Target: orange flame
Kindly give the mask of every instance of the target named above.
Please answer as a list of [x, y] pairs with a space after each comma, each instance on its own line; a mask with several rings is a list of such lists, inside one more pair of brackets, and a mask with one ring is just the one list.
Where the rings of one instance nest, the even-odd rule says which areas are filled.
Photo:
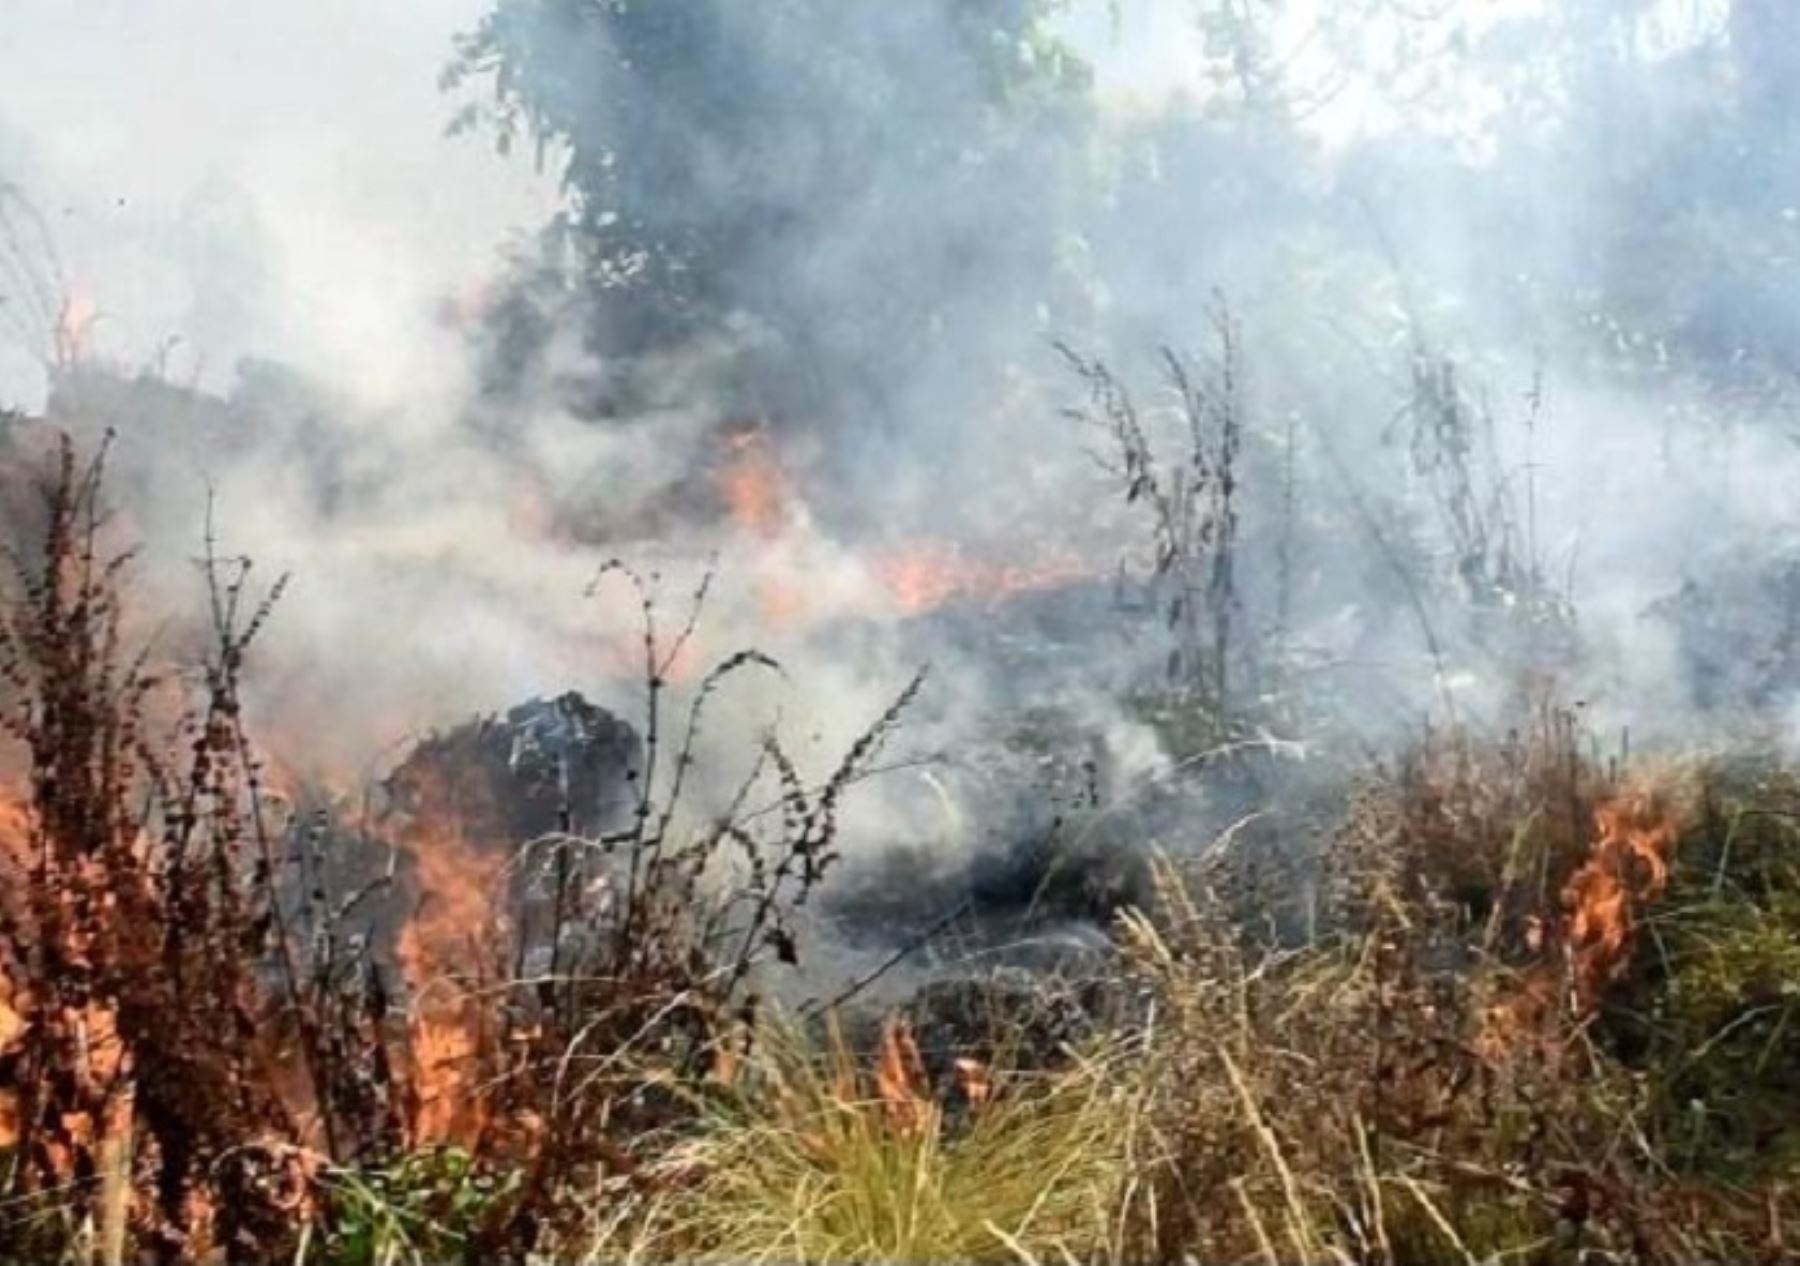
[[[1022, 562], [971, 558], [957, 542], [924, 540], [903, 543], [899, 548], [864, 558], [863, 572], [877, 583], [875, 601], [864, 615], [909, 617], [928, 613], [954, 602], [976, 601], [989, 607], [1018, 594], [1050, 588], [1091, 577], [1096, 569], [1071, 553], [1042, 551], [1037, 558]], [[803, 494], [765, 425], [740, 425], [719, 438], [726, 458], [713, 478], [738, 535], [768, 545], [804, 538], [809, 521]], [[807, 568], [784, 551], [770, 549], [755, 561], [756, 600], [761, 621], [774, 630], [791, 630], [825, 616], [834, 604], [809, 591]]]
[[70, 286], [63, 298], [54, 332], [54, 353], [58, 366], [72, 366], [81, 359], [87, 348], [99, 312], [92, 292], [78, 283]]
[[417, 1097], [408, 1129], [414, 1146], [425, 1147], [448, 1144], [472, 1147], [488, 1126], [485, 1104], [473, 1091], [476, 1078], [475, 1062], [480, 1046], [475, 1020], [459, 1007], [442, 1015], [423, 1010], [412, 1017], [409, 1035], [410, 1058]]
[[485, 845], [479, 805], [462, 806], [447, 776], [414, 782], [413, 817], [396, 831], [397, 844], [413, 858], [423, 901], [401, 931], [396, 951], [415, 1001], [410, 1020], [409, 1042], [416, 1103], [411, 1129], [416, 1144], [472, 1143], [487, 1126], [484, 1106], [473, 1090], [481, 1036], [478, 1012], [471, 999], [450, 977], [454, 965], [476, 950], [493, 914], [490, 894], [504, 864], [504, 853]]
[[[1485, 1009], [1475, 1048], [1486, 1060], [1499, 1061], [1526, 1049], [1555, 1059], [1564, 1047], [1552, 1022], [1570, 1005], [1577, 1020], [1592, 1015], [1610, 987], [1628, 967], [1635, 941], [1637, 912], [1664, 895], [1680, 822], [1670, 805], [1649, 786], [1634, 785], [1599, 803], [1594, 810], [1594, 836], [1587, 859], [1569, 878], [1559, 894], [1567, 917], [1562, 924], [1561, 947], [1571, 977], [1572, 997], [1559, 1002], [1559, 967], [1546, 963], [1526, 973], [1506, 995]], [[1535, 951], [1546, 944], [1543, 923], [1534, 921], [1527, 929], [1528, 947]]]
[[747, 534], [767, 540], [780, 536], [789, 518], [783, 472], [768, 444], [765, 431], [755, 428], [736, 432], [723, 440], [730, 456], [718, 477], [718, 487], [734, 522]]
[[1577, 1001], [1584, 1011], [1596, 1006], [1602, 993], [1624, 970], [1629, 961], [1637, 909], [1658, 899], [1666, 889], [1678, 825], [1666, 806], [1648, 787], [1631, 787], [1595, 808], [1596, 837], [1588, 861], [1569, 879], [1561, 894], [1569, 917], [1565, 939], [1573, 968]]
[[1557, 974], [1552, 970], [1538, 970], [1527, 974], [1504, 996], [1485, 1008], [1481, 1015], [1481, 1027], [1473, 1043], [1476, 1053], [1490, 1063], [1498, 1064], [1524, 1051], [1532, 1051], [1555, 1060], [1561, 1053], [1561, 1043], [1555, 1036], [1550, 1020], [1558, 1013]]
[[929, 1107], [929, 1100], [924, 1090], [927, 1083], [922, 1060], [909, 1023], [901, 1016], [890, 1016], [884, 1024], [875, 1077], [876, 1090], [890, 1126], [899, 1134], [910, 1135], [923, 1126]]
[[[29, 991], [29, 982], [22, 984], [0, 971], [0, 1055], [14, 1054], [35, 1022], [45, 1022], [79, 1034], [84, 1057], [74, 1073], [84, 1086], [112, 1094], [123, 1084], [130, 1071], [130, 1053], [120, 1033], [117, 1014], [111, 1004], [97, 1000], [65, 1007], [56, 1014], [42, 1015]], [[28, 798], [16, 788], [0, 784], [0, 851], [14, 867], [29, 864], [34, 845], [35, 819]], [[84, 1148], [91, 1145], [113, 1128], [113, 1120], [96, 1121], [90, 1113], [67, 1113], [60, 1123], [64, 1140]], [[15, 1085], [0, 1086], [0, 1148], [16, 1145], [21, 1127], [19, 1092]], [[92, 943], [85, 933], [70, 927], [63, 932], [63, 952], [72, 962], [88, 952]], [[74, 1154], [63, 1141], [52, 1139], [44, 1145], [55, 1155], [58, 1172], [75, 1173]]]
[[901, 611], [910, 616], [937, 609], [960, 594], [966, 586], [966, 572], [952, 553], [927, 547], [909, 549], [877, 562], [877, 570]]
[[875, 569], [902, 614], [913, 616], [934, 611], [954, 601], [977, 599], [990, 606], [1018, 594], [1044, 590], [1086, 579], [1092, 570], [1075, 557], [1051, 556], [1031, 564], [998, 564], [964, 558], [956, 547], [923, 543], [876, 560]]
[[978, 1109], [986, 1105], [992, 1097], [992, 1083], [988, 1068], [978, 1060], [961, 1056], [955, 1060], [954, 1067], [958, 1088], [964, 1099], [972, 1108]]

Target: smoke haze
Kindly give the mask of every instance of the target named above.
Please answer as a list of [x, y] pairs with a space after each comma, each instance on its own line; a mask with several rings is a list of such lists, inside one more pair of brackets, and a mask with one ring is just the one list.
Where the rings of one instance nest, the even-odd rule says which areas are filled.
[[[744, 127], [773, 144], [671, 176], [696, 222], [725, 218], [745, 193], [787, 229], [734, 240], [720, 289], [729, 318], [626, 355], [601, 355], [581, 304], [522, 286], [540, 229], [572, 201], [558, 186], [565, 154], [495, 156], [484, 137], [443, 136], [456, 107], [491, 88], [437, 89], [452, 43], [491, 8], [477, 0], [253, 6], [221, 0], [13, 0], [0, 20], [0, 173], [43, 213], [63, 285], [96, 314], [82, 353], [228, 398], [214, 444], [152, 431], [135, 397], [70, 396], [120, 429], [125, 464], [154, 471], [138, 513], [159, 583], [187, 584], [209, 477], [226, 545], [298, 576], [258, 663], [258, 705], [284, 757], [359, 768], [411, 731], [576, 684], [630, 711], [632, 606], [582, 597], [599, 561], [613, 553], [661, 576], [672, 619], [712, 558], [720, 575], [701, 641], [708, 654], [755, 642], [789, 665], [787, 683], [734, 690], [722, 707], [718, 759], [776, 715], [825, 753], [857, 732], [924, 661], [937, 670], [917, 731], [923, 747], [954, 747], [1019, 708], [1056, 704], [1103, 738], [1121, 787], [1155, 776], [1172, 754], [1120, 696], [1163, 659], [1159, 624], [1110, 609], [1108, 584], [1147, 553], [1142, 515], [1082, 453], [1098, 439], [1060, 413], [1082, 395], [1050, 341], [1105, 355], [1142, 401], [1158, 444], [1182, 442], [1158, 380], [1157, 346], [1211, 355], [1220, 295], [1236, 321], [1247, 423], [1241, 474], [1240, 644], [1305, 659], [1308, 707], [1375, 741], [1442, 705], [1499, 711], [1523, 666], [1563, 673], [1608, 725], [1668, 725], [1704, 703], [1679, 623], [1650, 613], [1733, 550], [1780, 567], [1796, 513], [1786, 326], [1800, 305], [1755, 268], [1709, 276], [1703, 250], [1639, 280], [1630, 259], [1694, 217], [1694, 193], [1754, 183], [1787, 144], [1718, 9], [1644, 18], [1642, 70], [1621, 98], [1582, 31], [1536, 5], [1451, 7], [1450, 32], [1359, 21], [1364, 4], [1292, 5], [1257, 71], [1221, 66], [1190, 4], [1076, 5], [1061, 27], [1095, 69], [1094, 113], [1000, 130], [989, 166], [958, 167], [961, 120], [979, 115], [980, 76], [943, 4], [888, 15], [871, 30], [721, 18], [741, 49]], [[1517, 651], [1500, 610], [1524, 600], [1501, 584], [1467, 603], [1469, 513], [1521, 555], [1536, 599], [1568, 601], [1578, 650], [1560, 658]], [[976, 598], [1047, 588], [1061, 566], [1086, 588], [1053, 616], [909, 622], [909, 579], [954, 546]], [[1454, 362], [1463, 419], [1476, 418], [1462, 476], [1422, 459], [1419, 366]], [[795, 69], [869, 46], [897, 66], [878, 108], [817, 134], [853, 93]], [[951, 835], [938, 793], [904, 782], [871, 795], [862, 828], [889, 838]], [[25, 326], [0, 358], [6, 402], [39, 409], [55, 330]], [[1752, 580], [1734, 634], [1750, 656], [1779, 656], [1786, 616]], [[572, 77], [576, 130], [645, 124], [599, 85]], [[1790, 206], [1728, 194], [1780, 255], [1799, 231]], [[1687, 311], [1657, 334], [1603, 323], [1619, 295]], [[1707, 164], [1708, 127], [1768, 141], [1730, 173]], [[512, 286], [538, 331], [495, 386], [496, 348], [524, 322], [503, 305]], [[1773, 716], [1794, 710], [1800, 679], [1778, 662], [1754, 688]], [[748, 401], [769, 425], [732, 449], [719, 436]], [[1025, 675], [1011, 642], [1063, 644]], [[586, 66], [604, 47], [532, 47]], [[1244, 692], [1275, 690], [1268, 663]]]
[[[0, 143], [9, 181], [23, 188], [46, 216], [71, 286], [90, 292], [103, 319], [94, 331], [96, 350], [137, 365], [152, 363], [167, 340], [179, 340], [167, 359], [170, 377], [226, 388], [241, 357], [280, 359], [376, 403], [418, 404], [455, 351], [436, 331], [434, 312], [492, 274], [496, 252], [511, 236], [537, 227], [554, 206], [554, 178], [524, 162], [502, 163], [480, 141], [444, 142], [449, 107], [435, 86], [455, 32], [473, 22], [483, 7], [474, 0], [251, 6], [223, 0], [101, 0], [87, 5], [22, 0], [7, 7], [0, 65], [8, 86], [0, 113]], [[30, 403], [44, 390], [26, 357], [43, 348], [8, 346], [7, 398]]]

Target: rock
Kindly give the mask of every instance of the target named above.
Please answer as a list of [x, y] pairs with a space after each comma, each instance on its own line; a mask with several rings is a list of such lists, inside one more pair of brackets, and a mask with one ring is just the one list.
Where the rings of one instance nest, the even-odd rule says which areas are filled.
[[554, 831], [592, 837], [620, 829], [628, 821], [642, 764], [642, 745], [633, 727], [572, 691], [551, 700], [533, 700], [511, 709], [503, 719], [483, 718], [423, 741], [385, 781], [391, 812], [414, 817], [447, 815], [456, 819], [468, 837], [506, 851]]

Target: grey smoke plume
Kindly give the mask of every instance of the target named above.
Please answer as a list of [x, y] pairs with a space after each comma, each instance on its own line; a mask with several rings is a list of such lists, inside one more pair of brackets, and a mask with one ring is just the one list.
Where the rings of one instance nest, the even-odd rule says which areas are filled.
[[[410, 730], [578, 684], [630, 706], [630, 605], [582, 597], [609, 552], [661, 573], [672, 619], [712, 558], [720, 571], [703, 646], [763, 645], [790, 666], [789, 681], [733, 690], [719, 715], [718, 764], [772, 720], [831, 752], [928, 659], [939, 671], [914, 733], [921, 748], [967, 750], [1020, 714], [1054, 705], [1104, 741], [1114, 793], [1158, 778], [1171, 754], [1123, 695], [1156, 680], [1167, 642], [1159, 619], [1114, 608], [1113, 577], [1144, 574], [1146, 520], [1081, 450], [1097, 438], [1060, 413], [1082, 395], [1050, 340], [1105, 357], [1136, 395], [1157, 450], [1173, 461], [1185, 443], [1154, 352], [1213, 353], [1219, 295], [1238, 326], [1243, 413], [1236, 667], [1258, 724], [1282, 740], [1380, 743], [1431, 710], [1500, 714], [1525, 670], [1555, 671], [1606, 723], [1685, 730], [1722, 705], [1784, 719], [1800, 694], [1777, 575], [1792, 555], [1795, 205], [1789, 18], [1765, 5], [1453, 5], [1433, 22], [1379, 0], [1287, 4], [1254, 30], [1187, 0], [1074, 6], [1061, 28], [1096, 72], [1093, 87], [996, 139], [958, 131], [988, 107], [957, 4], [717, 6], [729, 83], [642, 82], [592, 28], [587, 42], [527, 43], [577, 141], [634, 127], [684, 136], [707, 92], [731, 92], [727, 144], [628, 190], [661, 223], [737, 232], [696, 309], [649, 338], [606, 324], [618, 307], [536, 234], [559, 208], [590, 231], [612, 212], [558, 189], [569, 153], [552, 144], [543, 167], [440, 134], [459, 102], [487, 100], [479, 76], [448, 99], [434, 89], [454, 32], [474, 30], [488, 4], [246, 6], [208, 0], [67, 7], [21, 0], [0, 17], [0, 164], [46, 215], [63, 269], [101, 312], [86, 351], [228, 399], [203, 427], [179, 398], [149, 426], [144, 399], [76, 376], [64, 406], [120, 426], [160, 596], [186, 594], [207, 478], [227, 545], [298, 576], [259, 665], [259, 705], [287, 758], [357, 768]], [[1083, 580], [1044, 602], [963, 603], [931, 620], [903, 620], [891, 566], [960, 544], [967, 557], [1033, 566], [1073, 558]], [[905, 774], [870, 790], [855, 830], [877, 842], [975, 845], [992, 802], [968, 774], [934, 786]], [[783, 488], [768, 531], [721, 515], [727, 423], [763, 422]], [[42, 347], [10, 348], [7, 397], [37, 407]], [[1724, 558], [1741, 571], [1724, 624], [1704, 612]], [[881, 73], [845, 82], [833, 69], [858, 57]], [[1558, 610], [1554, 648], [1539, 639], [1538, 607]]]

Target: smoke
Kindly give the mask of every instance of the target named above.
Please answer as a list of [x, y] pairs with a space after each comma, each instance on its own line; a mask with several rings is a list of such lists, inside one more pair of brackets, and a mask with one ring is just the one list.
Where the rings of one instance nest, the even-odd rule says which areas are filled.
[[[68, 6], [32, 1], [6, 7], [0, 66], [10, 86], [0, 117], [0, 165], [45, 218], [54, 250], [26, 258], [93, 307], [83, 355], [239, 401], [212, 444], [183, 441], [196, 429], [181, 402], [148, 419], [143, 398], [125, 394], [91, 407], [120, 428], [122, 463], [156, 470], [151, 501], [139, 504], [165, 603], [193, 595], [205, 480], [216, 481], [222, 545], [251, 553], [268, 573], [293, 568], [299, 581], [279, 623], [295, 703], [294, 734], [319, 733], [322, 747], [355, 753], [505, 688], [545, 683], [516, 663], [533, 645], [502, 626], [491, 590], [505, 569], [506, 504], [495, 463], [455, 442], [453, 422], [468, 393], [469, 358], [443, 313], [496, 274], [501, 248], [551, 214], [555, 180], [525, 163], [502, 163], [481, 143], [444, 140], [448, 109], [435, 84], [455, 33], [479, 16], [479, 3], [330, 3], [269, 9], [213, 0]], [[28, 328], [5, 349], [7, 403], [41, 409], [54, 331]], [[573, 565], [507, 585], [514, 610], [581, 589]], [[356, 503], [341, 518], [328, 514], [321, 492]], [[472, 690], [454, 684], [466, 675], [493, 682]], [[417, 718], [409, 700], [432, 701]], [[382, 717], [370, 736], [349, 736]], [[256, 364], [291, 366], [287, 377]]]
[[[555, 203], [554, 181], [523, 163], [500, 163], [479, 143], [445, 144], [446, 105], [434, 85], [456, 31], [474, 21], [483, 7], [474, 0], [246, 6], [223, 0], [178, 0], [150, 5], [108, 0], [75, 9], [49, 0], [24, 0], [6, 7], [0, 65], [9, 86], [0, 120], [0, 161], [48, 219], [69, 283], [90, 292], [103, 318], [95, 329], [96, 350], [134, 365], [165, 362], [172, 377], [224, 390], [244, 356], [276, 359], [376, 403], [443, 404], [427, 394], [456, 360], [454, 345], [432, 322], [435, 308], [491, 275], [497, 247], [546, 218]], [[5, 394], [24, 403], [42, 398], [43, 382], [19, 362], [46, 349], [13, 347]]]
[[[0, 20], [0, 176], [27, 191], [50, 225], [57, 271], [98, 311], [82, 353], [207, 393], [213, 403], [64, 374], [60, 415], [118, 424], [153, 590], [173, 608], [195, 589], [191, 566], [209, 481], [223, 545], [297, 577], [256, 663], [258, 720], [283, 759], [342, 779], [418, 729], [578, 685], [631, 717], [638, 653], [630, 591], [584, 592], [609, 553], [656, 574], [663, 628], [676, 631], [705, 570], [717, 568], [696, 658], [755, 643], [788, 665], [785, 679], [742, 680], [721, 696], [705, 761], [728, 788], [760, 728], [775, 723], [824, 763], [927, 661], [935, 673], [912, 733], [916, 749], [970, 757], [933, 784], [911, 774], [869, 784], [848, 827], [860, 841], [974, 848], [1022, 795], [971, 765], [1027, 713], [1101, 742], [1110, 796], [1164, 777], [1185, 754], [1126, 697], [1156, 681], [1168, 640], [1160, 617], [1119, 611], [1114, 576], [1144, 574], [1146, 510], [1083, 454], [1100, 439], [1061, 413], [1082, 395], [1050, 340], [1104, 355], [1137, 397], [1152, 443], [1172, 471], [1189, 441], [1155, 354], [1166, 343], [1198, 365], [1215, 352], [1220, 295], [1237, 323], [1244, 411], [1234, 680], [1258, 727], [1283, 740], [1382, 743], [1429, 711], [1502, 716], [1527, 672], [1558, 673], [1602, 723], [1681, 734], [1705, 719], [1695, 662], [1732, 659], [1690, 614], [1725, 557], [1778, 570], [1792, 551], [1796, 473], [1790, 433], [1793, 217], [1775, 175], [1792, 121], [1718, 7], [1576, 20], [1554, 5], [1455, 6], [1435, 25], [1373, 0], [1288, 5], [1265, 30], [1227, 28], [1217, 7], [1162, 0], [1074, 6], [1059, 27], [1094, 69], [1093, 88], [999, 123], [956, 4], [785, 6], [779, 22], [749, 7], [695, 5], [720, 47], [673, 68], [632, 67], [603, 31], [558, 44], [528, 24], [504, 31], [536, 60], [567, 133], [540, 165], [443, 132], [459, 102], [487, 100], [487, 81], [437, 91], [452, 39], [488, 14], [483, 0], [292, 5], [14, 1]], [[609, 209], [560, 188], [625, 128], [648, 129], [685, 157], [621, 187], [633, 213], [719, 247], [682, 310], [624, 323], [631, 289], [596, 290], [593, 260], [568, 262], [567, 234], [613, 232]], [[1753, 578], [1735, 589], [1733, 629], [1760, 664], [1707, 668], [1780, 719], [1800, 706], [1784, 611]], [[0, 362], [6, 400], [39, 409], [54, 330]], [[729, 480], [758, 479], [756, 516], [731, 518]], [[954, 598], [925, 619], [906, 607], [919, 583]], [[566, 209], [562, 251], [538, 230]], [[1421, 400], [1446, 364], [1455, 388]]]

